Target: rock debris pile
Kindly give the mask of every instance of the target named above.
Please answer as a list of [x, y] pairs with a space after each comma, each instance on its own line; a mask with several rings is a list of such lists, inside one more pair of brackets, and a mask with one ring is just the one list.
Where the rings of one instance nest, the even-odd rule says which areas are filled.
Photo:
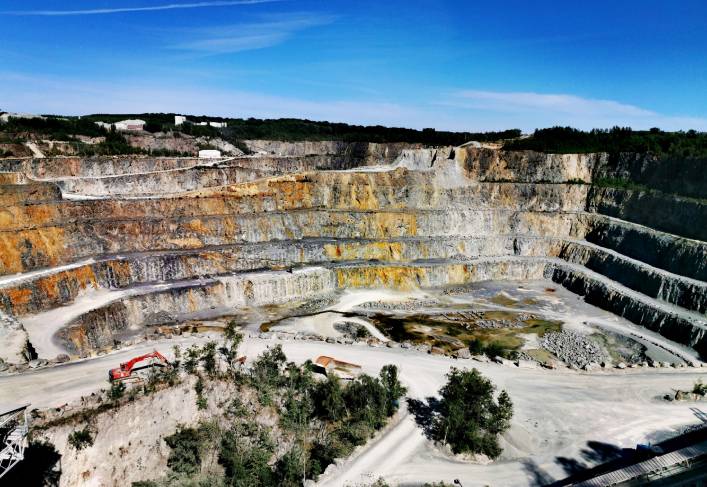
[[591, 339], [585, 335], [570, 331], [546, 333], [541, 339], [541, 345], [561, 360], [570, 366], [574, 366], [580, 368], [585, 368], [593, 363], [598, 365], [609, 360], [607, 353], [596, 343]]

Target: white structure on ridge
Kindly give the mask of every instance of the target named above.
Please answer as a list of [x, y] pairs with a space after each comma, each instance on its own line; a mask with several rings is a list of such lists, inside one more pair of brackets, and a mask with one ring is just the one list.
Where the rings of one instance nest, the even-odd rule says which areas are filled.
[[227, 122], [206, 121], [200, 122], [193, 122], [188, 120], [186, 116], [179, 115], [175, 115], [175, 120], [173, 125], [178, 126], [185, 124], [191, 124], [201, 126], [210, 126], [216, 128], [223, 128], [227, 127]]
[[7, 123], [10, 118], [27, 119], [35, 119], [33, 118], [45, 119], [45, 117], [38, 115], [23, 113], [2, 113], [0, 116], [0, 122]]
[[207, 149], [203, 150], [199, 150], [198, 157], [201, 158], [212, 159], [221, 157], [221, 152], [218, 150]]
[[142, 131], [146, 122], [142, 120], [137, 119], [132, 120], [125, 120], [114, 123], [94, 122], [99, 126], [109, 130], [113, 127], [118, 131]]

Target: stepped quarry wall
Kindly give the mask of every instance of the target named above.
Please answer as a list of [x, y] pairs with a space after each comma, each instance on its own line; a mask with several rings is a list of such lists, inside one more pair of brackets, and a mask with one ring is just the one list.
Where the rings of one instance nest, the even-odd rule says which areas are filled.
[[665, 232], [692, 239], [707, 241], [707, 201], [699, 200], [676, 195], [652, 191], [642, 191], [613, 188], [595, 188], [588, 193], [587, 207], [589, 211], [599, 213], [646, 226]]
[[[206, 163], [195, 158], [151, 158], [143, 157], [8, 159], [0, 161], [0, 310], [19, 319], [43, 313], [100, 290], [114, 291], [116, 298], [83, 314], [61, 329], [57, 337], [75, 354], [110, 346], [165, 319], [184, 319], [197, 314], [306, 299], [342, 288], [386, 287], [406, 290], [468, 283], [494, 279], [552, 279], [594, 304], [705, 353], [703, 316], [707, 310], [707, 246], [704, 204], [699, 199], [668, 194], [669, 184], [659, 185], [661, 170], [650, 156], [619, 157], [602, 154], [552, 154], [473, 147], [422, 147], [410, 144], [245, 141], [256, 154]], [[643, 178], [661, 190], [640, 191], [591, 185], [595, 179]], [[148, 292], [131, 292], [145, 285], [156, 286]]]
[[275, 271], [222, 276], [196, 283], [189, 282], [156, 292], [128, 297], [89, 311], [71, 322], [59, 332], [58, 336], [72, 353], [82, 353], [111, 346], [120, 341], [144, 333], [147, 326], [174, 323], [195, 317], [206, 310], [220, 309], [222, 314], [224, 310], [280, 304], [323, 296], [335, 290], [334, 274], [329, 269], [310, 267], [287, 272]]

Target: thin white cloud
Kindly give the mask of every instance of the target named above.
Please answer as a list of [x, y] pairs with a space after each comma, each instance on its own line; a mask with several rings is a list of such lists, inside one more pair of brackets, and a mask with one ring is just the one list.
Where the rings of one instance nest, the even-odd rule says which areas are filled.
[[105, 8], [97, 9], [71, 10], [37, 10], [5, 11], [0, 13], [10, 15], [41, 16], [65, 16], [110, 14], [136, 12], [159, 11], [168, 10], [183, 9], [206, 8], [228, 6], [246, 5], [275, 2], [281, 0], [233, 0], [229, 1], [210, 1], [191, 3], [179, 3], [140, 7]]
[[246, 23], [200, 30], [198, 36], [191, 40], [175, 44], [172, 48], [194, 51], [209, 54], [217, 54], [230, 53], [269, 47], [282, 43], [300, 31], [314, 27], [329, 24], [336, 20], [336, 16], [308, 13], [297, 13], [273, 17], [259, 22]]
[[531, 92], [504, 92], [473, 90], [464, 90], [455, 93], [439, 104], [445, 106], [483, 115], [491, 119], [504, 118], [510, 122], [509, 126], [516, 126], [528, 130], [555, 125], [567, 125], [585, 129], [610, 127], [617, 125], [643, 129], [656, 126], [666, 130], [693, 128], [700, 130], [707, 130], [707, 119], [698, 117], [685, 117], [662, 114], [655, 111], [612, 100], [587, 98], [569, 94], [546, 94]]
[[607, 113], [634, 116], [652, 116], [656, 113], [638, 107], [609, 100], [583, 98], [578, 96], [565, 94], [543, 94], [531, 92], [500, 92], [473, 90], [467, 90], [458, 92], [457, 96], [469, 101], [471, 106], [476, 108], [515, 112], [522, 110], [536, 111], [541, 110], [548, 110], [556, 112], [577, 115], [603, 114]]
[[[694, 129], [707, 132], [707, 118], [669, 116], [637, 107], [626, 109], [624, 104], [604, 104], [601, 114], [594, 108], [582, 111], [570, 110], [565, 101], [557, 102], [547, 98], [539, 98], [531, 102], [526, 98], [511, 97], [514, 103], [489, 102], [494, 96], [484, 95], [484, 109], [473, 108], [470, 99], [458, 95], [450, 96], [442, 103], [408, 102], [392, 102], [378, 96], [367, 99], [308, 99], [260, 92], [182, 84], [178, 81], [117, 79], [113, 81], [94, 82], [71, 78], [58, 78], [0, 71], [0, 108], [8, 111], [63, 114], [169, 112], [200, 114], [220, 116], [270, 118], [293, 117], [371, 125], [382, 125], [417, 128], [434, 127], [439, 130], [484, 131], [520, 128], [526, 131], [556, 125], [568, 125], [583, 129], [611, 127], [617, 125], [645, 129], [656, 126], [666, 130]], [[518, 111], [509, 110], [512, 105], [524, 107]]]

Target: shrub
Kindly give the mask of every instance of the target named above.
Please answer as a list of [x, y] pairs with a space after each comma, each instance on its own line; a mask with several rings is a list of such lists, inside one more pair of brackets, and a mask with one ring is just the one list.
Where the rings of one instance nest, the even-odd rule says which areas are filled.
[[180, 428], [174, 434], [164, 438], [167, 445], [171, 448], [171, 452], [168, 458], [167, 464], [174, 472], [192, 474], [199, 471], [201, 463], [201, 451], [203, 439], [197, 430], [193, 428]]
[[94, 439], [87, 425], [81, 430], [77, 430], [71, 433], [68, 438], [68, 443], [78, 451], [93, 445]]
[[692, 392], [696, 394], [704, 396], [707, 395], [707, 384], [704, 384], [701, 379], [698, 379], [694, 384]]
[[108, 398], [113, 401], [117, 401], [119, 399], [123, 397], [126, 390], [126, 386], [124, 382], [120, 381], [111, 381], [110, 388], [108, 392]]

